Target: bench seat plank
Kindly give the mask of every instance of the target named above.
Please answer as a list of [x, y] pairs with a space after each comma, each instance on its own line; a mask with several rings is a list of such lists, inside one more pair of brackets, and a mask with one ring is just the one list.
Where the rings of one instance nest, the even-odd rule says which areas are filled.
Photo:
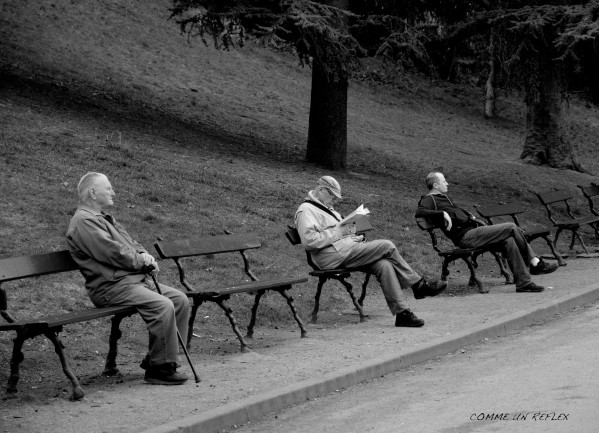
[[133, 307], [129, 307], [115, 306], [117, 307], [93, 308], [76, 312], [30, 319], [26, 320], [21, 320], [11, 323], [0, 325], [0, 331], [10, 330], [14, 330], [25, 327], [34, 327], [44, 329], [50, 329], [69, 324], [88, 321], [117, 314], [134, 314], [138, 311]]
[[294, 278], [279, 278], [268, 280], [262, 280], [239, 283], [234, 283], [230, 285], [222, 287], [195, 291], [186, 293], [187, 296], [191, 296], [206, 295], [210, 296], [219, 295], [224, 295], [261, 290], [268, 290], [286, 286], [290, 286], [294, 284], [307, 282], [308, 278], [304, 277], [298, 277]]

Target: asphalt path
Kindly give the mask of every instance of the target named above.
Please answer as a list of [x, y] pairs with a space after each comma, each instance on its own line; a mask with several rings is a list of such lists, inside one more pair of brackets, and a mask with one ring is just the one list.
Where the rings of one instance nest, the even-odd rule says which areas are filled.
[[492, 432], [556, 432], [592, 433], [599, 432], [599, 304], [577, 308], [552, 320], [537, 324], [505, 337], [488, 341], [413, 367], [308, 402], [279, 413], [268, 415], [259, 422], [245, 424], [234, 429], [236, 433], [267, 432], [306, 433], [389, 432], [415, 433], [430, 432], [453, 433]]

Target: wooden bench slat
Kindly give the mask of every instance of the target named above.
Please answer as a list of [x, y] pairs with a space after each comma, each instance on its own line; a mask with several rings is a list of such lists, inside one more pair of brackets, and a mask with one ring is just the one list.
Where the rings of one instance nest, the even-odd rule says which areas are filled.
[[204, 294], [208, 295], [216, 293], [217, 294], [231, 294], [258, 290], [271, 289], [286, 286], [290, 286], [294, 284], [306, 282], [309, 278], [303, 277], [288, 278], [283, 277], [267, 280], [262, 280], [246, 282], [215, 288], [195, 291], [186, 293], [188, 295]]
[[568, 200], [574, 198], [574, 193], [568, 190], [558, 190], [540, 194], [537, 194], [543, 203], [544, 204], [550, 204], [561, 201]]
[[217, 254], [243, 250], [259, 248], [261, 243], [255, 234], [243, 234], [239, 235], [222, 235], [191, 239], [182, 239], [171, 241], [160, 241], [154, 244], [161, 258], [165, 259], [170, 258], [176, 258], [210, 254]]
[[500, 216], [504, 216], [517, 215], [525, 212], [528, 210], [525, 206], [520, 203], [506, 203], [508, 204], [492, 205], [480, 207], [476, 207], [477, 212], [484, 218], [490, 218]]
[[557, 226], [563, 226], [565, 227], [576, 226], [595, 223], [595, 222], [599, 222], [599, 216], [590, 216], [586, 217], [578, 218], [575, 219], [563, 221], [559, 221], [555, 222], [556, 227]]
[[79, 269], [77, 265], [72, 258], [67, 250], [37, 255], [25, 256], [2, 259], [0, 261], [0, 282], [4, 282], [24, 278], [56, 273], [71, 271]]
[[53, 328], [64, 325], [69, 324], [87, 321], [117, 314], [133, 314], [138, 311], [133, 307], [124, 307], [118, 306], [116, 307], [94, 308], [86, 310], [58, 315], [54, 315], [24, 320], [18, 320], [17, 322], [0, 325], [0, 330], [14, 330], [26, 326], [44, 326], [48, 328]]

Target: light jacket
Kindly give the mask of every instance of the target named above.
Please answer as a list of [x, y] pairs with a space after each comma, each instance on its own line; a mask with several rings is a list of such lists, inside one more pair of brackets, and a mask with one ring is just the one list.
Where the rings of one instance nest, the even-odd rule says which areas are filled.
[[74, 260], [78, 265], [86, 281], [85, 285], [88, 290], [92, 291], [105, 288], [142, 282], [146, 276], [142, 270], [144, 263], [141, 253], [148, 252], [145, 248], [131, 238], [122, 225], [115, 221], [113, 217], [105, 213], [96, 211], [86, 205], [79, 205], [70, 222], [66, 236], [69, 251]]
[[356, 242], [351, 236], [344, 236], [341, 229], [336, 224], [342, 219], [340, 214], [331, 207], [327, 206], [316, 198], [313, 191], [310, 191], [305, 199], [315, 201], [330, 209], [337, 218], [336, 220], [333, 216], [313, 205], [305, 202], [300, 205], [295, 214], [295, 225], [300, 237], [302, 245], [310, 254], [314, 263], [321, 269], [330, 269], [338, 267], [347, 257], [352, 248]]

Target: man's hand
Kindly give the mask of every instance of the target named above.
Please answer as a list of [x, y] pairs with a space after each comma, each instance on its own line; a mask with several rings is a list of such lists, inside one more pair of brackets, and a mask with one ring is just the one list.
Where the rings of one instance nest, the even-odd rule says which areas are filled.
[[450, 231], [452, 227], [452, 222], [451, 218], [448, 214], [447, 212], [443, 211], [443, 217], [445, 221], [446, 229], [448, 231]]
[[139, 255], [141, 255], [144, 262], [143, 267], [147, 269], [152, 267], [152, 271], [150, 273], [150, 274], [155, 275], [159, 270], [158, 264], [157, 263], [153, 256], [147, 253], [144, 252]]
[[350, 236], [354, 236], [356, 232], [356, 228], [355, 223], [350, 223], [352, 224], [346, 224], [342, 226], [341, 227], [341, 232], [343, 237]]
[[354, 242], [363, 242], [365, 239], [364, 235], [358, 235], [352, 234], [351, 237]]

